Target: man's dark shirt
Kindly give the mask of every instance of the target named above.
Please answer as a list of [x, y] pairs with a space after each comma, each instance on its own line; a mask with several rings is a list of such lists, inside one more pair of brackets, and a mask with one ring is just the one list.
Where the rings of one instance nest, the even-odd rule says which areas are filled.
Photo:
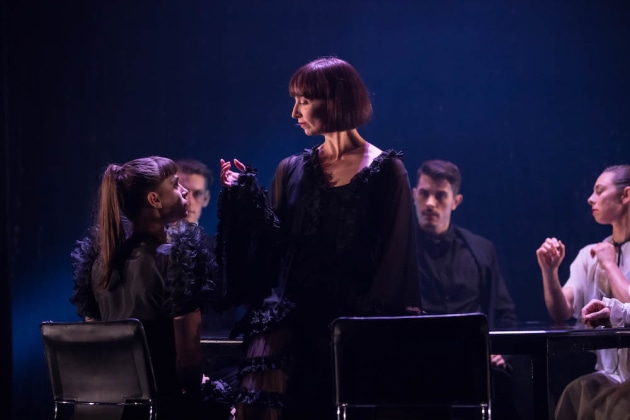
[[429, 314], [448, 314], [478, 312], [485, 313], [488, 317], [490, 328], [513, 325], [516, 321], [514, 304], [505, 285], [499, 270], [494, 246], [486, 239], [461, 228], [451, 225], [447, 231], [440, 235], [429, 235], [421, 229], [417, 228], [418, 252], [418, 262], [421, 286], [422, 308]]

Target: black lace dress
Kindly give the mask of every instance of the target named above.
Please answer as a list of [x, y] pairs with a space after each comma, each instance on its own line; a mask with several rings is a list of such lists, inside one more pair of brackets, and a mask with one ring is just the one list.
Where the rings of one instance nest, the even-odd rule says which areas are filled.
[[[98, 258], [98, 251], [92, 235], [78, 241], [72, 253], [74, 285], [71, 301], [76, 307], [78, 315], [104, 321], [131, 318], [136, 318], [142, 321], [147, 337], [156, 378], [160, 408], [160, 417], [171, 418], [180, 418], [183, 404], [192, 402], [183, 398], [175, 364], [176, 357], [173, 318], [218, 303], [221, 297], [222, 285], [217, 280], [217, 268], [214, 249], [210, 247], [210, 240], [201, 227], [191, 224], [183, 223], [169, 229], [167, 244], [150, 235], [132, 234], [118, 249], [114, 259], [113, 268], [105, 288], [101, 287], [102, 268]], [[201, 398], [196, 401], [201, 408]], [[208, 395], [214, 390], [207, 389]]]
[[[330, 369], [329, 324], [337, 316], [382, 315], [402, 315], [408, 306], [418, 306], [419, 299], [412, 203], [407, 173], [398, 152], [385, 151], [344, 186], [330, 187], [320, 164], [317, 147], [282, 160], [276, 172], [268, 202], [266, 192], [256, 184], [255, 171], [249, 169], [239, 179], [239, 185], [223, 189], [219, 198], [218, 260], [227, 280], [227, 296], [236, 304], [249, 304], [249, 309], [235, 332], [244, 334], [249, 358], [242, 370], [243, 377], [281, 371], [289, 378], [280, 386], [265, 386], [263, 381], [249, 381], [247, 386], [240, 390], [239, 401], [251, 406], [272, 407], [302, 408], [312, 413], [313, 407], [322, 407], [325, 414], [332, 413], [332, 382]], [[257, 353], [256, 346], [267, 349]], [[260, 347], [260, 338], [268, 342]], [[293, 416], [304, 418], [305, 412]]]

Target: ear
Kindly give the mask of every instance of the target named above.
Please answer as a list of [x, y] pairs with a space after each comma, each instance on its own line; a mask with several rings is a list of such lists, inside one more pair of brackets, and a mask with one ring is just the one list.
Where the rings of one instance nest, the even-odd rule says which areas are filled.
[[204, 193], [204, 199], [202, 203], [202, 208], [203, 208], [207, 207], [209, 203], [211, 198], [211, 194], [209, 190], [206, 190]]
[[162, 204], [159, 195], [155, 192], [149, 192], [147, 195], [147, 200], [150, 206], [157, 209], [161, 209], [162, 208]]
[[452, 210], [455, 210], [463, 201], [463, 195], [461, 194], [457, 194], [454, 198], [453, 203]]
[[630, 203], [630, 186], [627, 186], [623, 188], [621, 195], [622, 204], [627, 205]]
[[412, 190], [412, 195], [414, 199], [417, 199], [418, 195], [418, 189], [417, 187], [413, 187]]

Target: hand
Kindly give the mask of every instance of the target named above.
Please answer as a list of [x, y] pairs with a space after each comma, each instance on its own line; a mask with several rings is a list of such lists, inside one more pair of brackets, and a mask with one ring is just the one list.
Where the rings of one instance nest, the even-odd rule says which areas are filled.
[[592, 247], [590, 251], [591, 256], [596, 258], [600, 266], [605, 269], [607, 266], [614, 265], [615, 263], [616, 250], [612, 244], [608, 242], [600, 242]]
[[[221, 170], [220, 175], [221, 184], [226, 187], [228, 187], [236, 184], [240, 175], [241, 174], [230, 170], [231, 166], [231, 162], [220, 159]], [[234, 165], [239, 171], [244, 172], [245, 170], [245, 165], [237, 159], [234, 159]]]
[[507, 366], [507, 364], [503, 357], [500, 355], [491, 355], [491, 364], [494, 366], [502, 368], [506, 368]]
[[547, 238], [545, 241], [536, 252], [537, 258], [540, 268], [544, 271], [550, 271], [557, 270], [565, 256], [565, 246], [561, 241], [555, 238]]
[[583, 323], [588, 326], [592, 328], [600, 326], [606, 326], [610, 327], [610, 309], [600, 300], [592, 299], [589, 303], [582, 308], [581, 314]]

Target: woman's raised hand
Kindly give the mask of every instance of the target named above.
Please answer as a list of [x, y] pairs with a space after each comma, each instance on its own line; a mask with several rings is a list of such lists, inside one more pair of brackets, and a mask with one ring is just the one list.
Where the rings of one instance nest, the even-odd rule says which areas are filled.
[[[231, 162], [220, 159], [221, 170], [220, 173], [221, 185], [228, 187], [237, 184], [238, 179], [241, 174], [230, 170], [231, 166]], [[244, 172], [246, 168], [244, 164], [237, 159], [234, 159], [234, 164], [237, 170]]]
[[565, 255], [565, 246], [561, 241], [555, 238], [547, 238], [545, 241], [536, 252], [537, 257], [540, 268], [544, 271], [548, 271], [557, 270]]

